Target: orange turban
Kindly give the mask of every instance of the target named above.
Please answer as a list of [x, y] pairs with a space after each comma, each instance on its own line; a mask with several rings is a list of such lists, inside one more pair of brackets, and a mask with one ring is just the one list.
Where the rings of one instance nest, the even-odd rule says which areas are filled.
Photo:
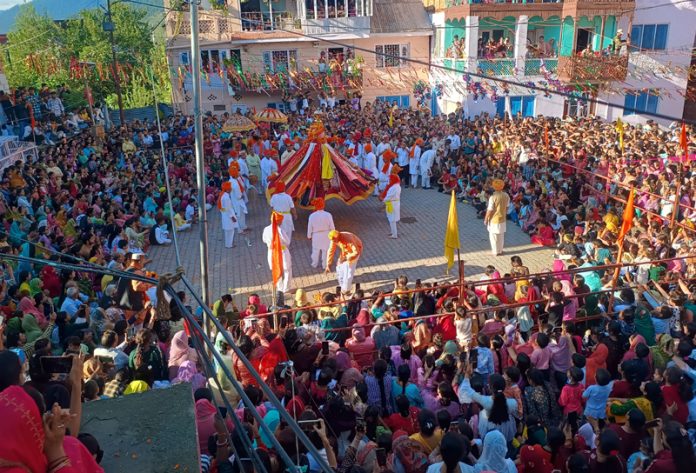
[[369, 143], [367, 143], [364, 148], [366, 153], [372, 152], [372, 145]]
[[311, 205], [316, 209], [314, 210], [323, 210], [325, 207], [325, 203], [324, 198], [320, 197], [317, 197], [311, 201]]
[[222, 192], [220, 192], [218, 199], [217, 205], [219, 210], [222, 210], [222, 206], [221, 201], [223, 194], [231, 191], [231, 183], [228, 181], [224, 181], [221, 186]]
[[279, 182], [274, 183], [274, 194], [276, 193], [280, 193], [285, 192], [286, 188], [286, 184], [282, 181], [277, 181]]
[[237, 157], [238, 155], [238, 151], [234, 150], [231, 150], [229, 154], [230, 157]]
[[391, 149], [387, 149], [382, 155], [385, 160], [388, 159], [390, 160], [396, 158], [397, 156], [397, 154], [393, 151]]
[[421, 146], [419, 145], [423, 145], [424, 142], [422, 138], [417, 138], [415, 144]]
[[238, 178], [240, 172], [239, 167], [230, 166], [229, 171], [229, 175], [233, 178]]

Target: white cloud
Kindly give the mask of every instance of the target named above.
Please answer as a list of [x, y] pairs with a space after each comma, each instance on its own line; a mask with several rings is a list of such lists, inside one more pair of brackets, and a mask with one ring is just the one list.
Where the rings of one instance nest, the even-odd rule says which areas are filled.
[[20, 4], [25, 3], [25, 0], [0, 0], [0, 10], [3, 10], [8, 9], [16, 5]]

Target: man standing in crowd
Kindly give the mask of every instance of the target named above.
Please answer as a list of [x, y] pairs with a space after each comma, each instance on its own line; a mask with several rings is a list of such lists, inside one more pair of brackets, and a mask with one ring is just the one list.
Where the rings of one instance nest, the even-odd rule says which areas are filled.
[[281, 246], [283, 261], [283, 277], [277, 282], [276, 290], [282, 293], [288, 292], [289, 287], [292, 276], [292, 262], [289, 250], [289, 246], [291, 239], [287, 232], [284, 229], [282, 224], [285, 219], [285, 215], [273, 212], [271, 216], [271, 224], [265, 227], [262, 234], [262, 241], [267, 245], [267, 257], [269, 268], [273, 272], [273, 253], [272, 249], [274, 232], [278, 232]]
[[335, 227], [332, 215], [328, 212], [324, 210], [325, 203], [323, 198], [319, 197], [312, 201], [315, 211], [309, 216], [308, 221], [307, 236], [312, 242], [311, 264], [313, 268], [317, 268], [320, 264], [324, 268], [327, 264], [327, 256], [330, 243], [328, 235], [330, 231], [335, 230]]
[[274, 193], [270, 200], [270, 205], [273, 211], [284, 216], [283, 217], [282, 227], [288, 238], [288, 247], [292, 238], [292, 234], [294, 230], [294, 225], [293, 220], [297, 218], [297, 213], [291, 196], [285, 192], [285, 182], [279, 181], [274, 183]]
[[355, 235], [349, 232], [339, 232], [333, 229], [328, 235], [330, 242], [325, 272], [329, 274], [337, 247], [341, 252], [336, 267], [337, 278], [343, 294], [349, 294], [351, 289], [354, 276], [357, 264], [363, 249], [362, 241]]
[[506, 216], [509, 203], [509, 196], [503, 190], [505, 182], [501, 179], [494, 179], [492, 185], [494, 192], [489, 199], [487, 207], [487, 211], [484, 219], [484, 223], [488, 229], [491, 246], [492, 255], [499, 256], [503, 254], [504, 242], [504, 236], [506, 229]]

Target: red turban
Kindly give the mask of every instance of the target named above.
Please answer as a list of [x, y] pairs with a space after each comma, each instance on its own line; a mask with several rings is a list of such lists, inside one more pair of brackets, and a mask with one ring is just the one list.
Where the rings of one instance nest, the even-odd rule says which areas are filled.
[[311, 203], [313, 207], [317, 210], [323, 210], [325, 207], [325, 203], [324, 198], [320, 197], [316, 197], [318, 198], [313, 199]]

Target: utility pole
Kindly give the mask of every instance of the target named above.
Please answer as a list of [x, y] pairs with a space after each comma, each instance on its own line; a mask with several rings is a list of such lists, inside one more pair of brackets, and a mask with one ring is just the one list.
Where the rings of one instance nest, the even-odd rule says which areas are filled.
[[111, 0], [107, 0], [107, 20], [103, 26], [104, 32], [109, 32], [112, 56], [112, 69], [114, 80], [114, 84], [118, 102], [119, 111], [119, 115], [121, 126], [125, 125], [125, 118], [121, 88], [120, 77], [117, 67], [116, 46], [115, 48], [114, 31], [115, 27], [113, 21], [112, 22]]
[[[193, 111], [195, 138], [196, 180], [198, 191], [199, 239], [201, 283], [201, 293], [204, 304], [210, 307], [208, 275], [208, 243], [207, 224], [206, 197], [205, 191], [206, 187], [204, 154], [203, 147], [203, 127], [201, 109], [201, 83], [200, 79], [201, 57], [199, 45], [199, 39], [198, 2], [194, 0], [190, 0], [191, 48]], [[210, 322], [206, 320], [205, 329], [210, 332]]]

